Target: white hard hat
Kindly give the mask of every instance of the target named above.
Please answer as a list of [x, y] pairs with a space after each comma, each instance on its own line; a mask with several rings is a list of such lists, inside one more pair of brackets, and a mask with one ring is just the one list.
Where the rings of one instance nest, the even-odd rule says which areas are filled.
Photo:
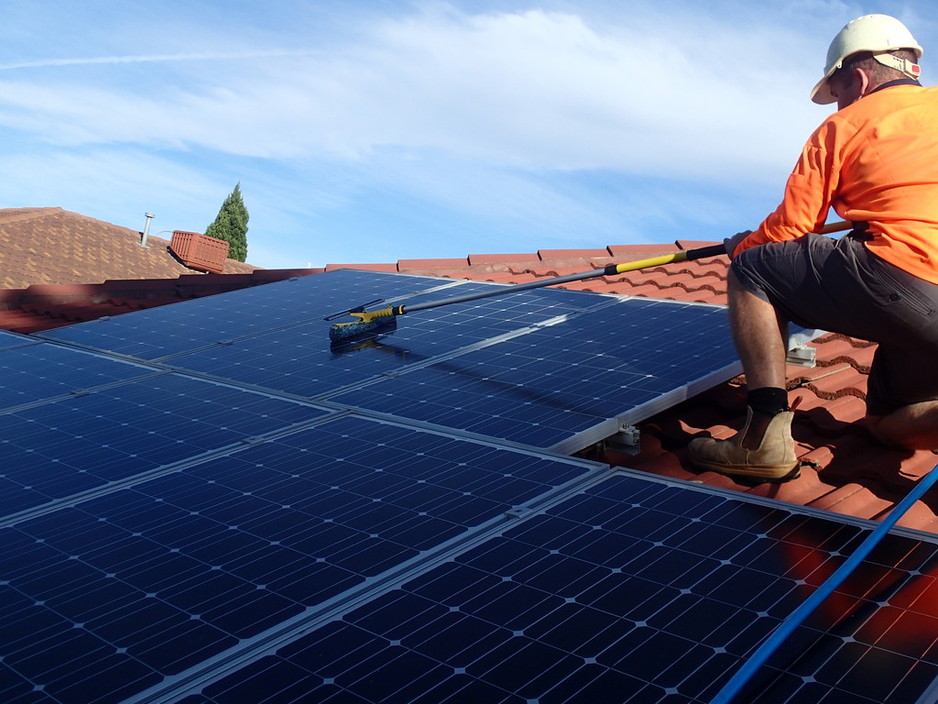
[[[832, 74], [841, 67], [847, 57], [860, 52], [882, 53], [899, 49], [912, 49], [916, 54], [916, 59], [920, 59], [924, 52], [905, 25], [896, 18], [881, 14], [869, 14], [852, 20], [837, 34], [829, 46], [824, 76], [815, 86], [811, 93], [812, 101], [819, 104], [828, 104], [836, 101], [831, 93], [828, 81]], [[917, 65], [905, 62], [908, 66], [905, 72], [917, 76], [919, 70]]]

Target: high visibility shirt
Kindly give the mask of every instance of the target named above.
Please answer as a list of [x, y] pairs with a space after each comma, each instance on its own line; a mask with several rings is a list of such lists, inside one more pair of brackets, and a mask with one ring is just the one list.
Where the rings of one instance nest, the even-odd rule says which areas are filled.
[[815, 231], [825, 223], [830, 207], [844, 220], [869, 223], [870, 240], [865, 244], [874, 254], [919, 278], [938, 284], [938, 88], [901, 84], [883, 88], [830, 115], [812, 134], [788, 180], [781, 205], [738, 245], [736, 252], [767, 242], [790, 240]]

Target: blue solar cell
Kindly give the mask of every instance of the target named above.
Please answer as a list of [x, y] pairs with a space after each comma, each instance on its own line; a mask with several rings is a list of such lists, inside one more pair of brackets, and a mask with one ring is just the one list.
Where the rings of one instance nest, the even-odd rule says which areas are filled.
[[[217, 682], [199, 688], [200, 703], [231, 704], [238, 694], [276, 679], [278, 691], [288, 691], [299, 682], [311, 701], [334, 695], [367, 701], [450, 702], [476, 701], [567, 702], [625, 701], [657, 703], [708, 701], [741, 662], [817, 582], [843, 559], [840, 552], [862, 539], [858, 528], [737, 499], [621, 476], [606, 481], [370, 600]], [[938, 550], [933, 543], [893, 536], [890, 544], [875, 551], [845, 589], [796, 633], [795, 641], [771, 660], [748, 693], [757, 699], [802, 704], [829, 702], [917, 702], [938, 674], [932, 636], [915, 639], [924, 619], [938, 625], [932, 607], [918, 606], [938, 567]], [[657, 538], [640, 534], [648, 513], [673, 525]], [[743, 549], [755, 538], [769, 561]], [[881, 628], [904, 620], [908, 621], [888, 637]], [[879, 624], [870, 618], [878, 609], [889, 612]]]
[[[735, 350], [728, 330], [725, 308], [628, 298], [613, 306], [569, 317], [560, 324], [540, 328], [520, 337], [460, 355], [330, 398], [337, 403], [542, 447], [555, 447], [611, 418], [626, 418], [633, 423], [660, 409], [662, 400], [670, 395], [678, 400], [738, 373]], [[588, 438], [576, 447], [563, 447], [572, 452], [600, 438]]]
[[11, 332], [4, 330], [0, 330], [0, 350], [1, 350], [28, 345], [35, 344], [35, 340], [27, 336]]
[[[0, 414], [0, 454], [5, 459], [0, 472], [0, 510], [3, 514], [24, 510], [236, 443], [248, 438], [325, 415], [325, 410], [217, 384], [165, 374], [98, 389], [92, 393], [55, 399], [51, 402]], [[118, 375], [127, 366], [114, 362]]]
[[101, 356], [48, 344], [33, 344], [0, 351], [0, 376], [3, 380], [0, 390], [0, 409], [37, 401], [153, 373], [151, 369]]
[[[353, 417], [342, 417], [216, 458], [18, 522], [0, 530], [0, 624], [0, 657], [15, 673], [13, 686], [20, 688], [27, 682], [55, 692], [60, 704], [106, 701], [85, 682], [107, 676], [122, 697], [198, 666], [203, 661], [407, 562], [496, 520], [508, 510], [531, 501], [597, 468], [589, 463], [551, 459]], [[334, 448], [345, 445], [349, 450], [339, 457]]]

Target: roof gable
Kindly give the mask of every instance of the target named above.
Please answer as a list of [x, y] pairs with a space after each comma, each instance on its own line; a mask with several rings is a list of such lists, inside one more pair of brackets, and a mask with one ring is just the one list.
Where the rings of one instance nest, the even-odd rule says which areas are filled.
[[[65, 284], [98, 283], [111, 279], [156, 279], [175, 278], [183, 274], [190, 274], [194, 271], [181, 263], [168, 249], [169, 241], [156, 236], [148, 236], [146, 246], [141, 246], [141, 233], [133, 230], [55, 207], [0, 209], [0, 287], [7, 289], [24, 288], [32, 284]], [[243, 273], [252, 271], [255, 267], [228, 259], [225, 266], [227, 273]]]

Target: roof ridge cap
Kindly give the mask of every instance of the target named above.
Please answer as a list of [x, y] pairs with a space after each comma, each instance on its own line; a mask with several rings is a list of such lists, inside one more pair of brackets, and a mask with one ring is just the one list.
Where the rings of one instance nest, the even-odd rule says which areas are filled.
[[0, 209], [0, 226], [10, 223], [20, 222], [33, 219], [37, 219], [65, 212], [63, 208], [54, 206], [52, 207], [26, 208], [18, 208]]

